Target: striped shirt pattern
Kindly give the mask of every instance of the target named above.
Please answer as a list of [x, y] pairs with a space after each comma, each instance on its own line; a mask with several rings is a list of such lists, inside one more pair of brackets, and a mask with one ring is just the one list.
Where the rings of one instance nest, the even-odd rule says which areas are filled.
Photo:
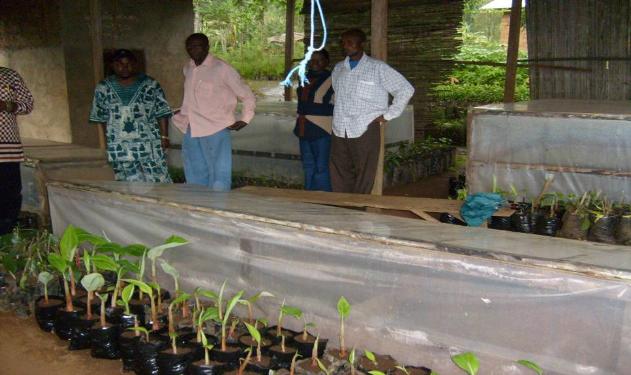
[[[336, 65], [332, 73], [333, 88], [335, 92], [335, 104], [333, 120], [333, 132], [337, 137], [348, 138], [357, 138], [364, 134], [371, 122], [382, 115], [387, 122], [400, 116], [414, 93], [414, 88], [400, 73], [382, 61], [370, 57], [364, 54], [355, 68], [351, 69], [348, 57]], [[393, 103], [388, 106], [389, 94], [393, 96]]]
[[0, 67], [0, 100], [16, 103], [16, 107], [12, 113], [4, 111], [0, 111], [0, 162], [20, 162], [24, 160], [23, 148], [20, 139], [16, 115], [21, 115], [30, 113], [33, 108], [33, 98], [20, 75], [13, 70], [5, 67]]

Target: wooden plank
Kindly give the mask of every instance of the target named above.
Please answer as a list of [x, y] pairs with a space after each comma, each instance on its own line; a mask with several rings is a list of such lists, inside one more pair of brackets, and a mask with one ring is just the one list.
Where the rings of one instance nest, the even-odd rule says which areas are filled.
[[[371, 7], [371, 56], [383, 61], [387, 61], [388, 35], [388, 0], [372, 0]], [[385, 130], [382, 124], [380, 127], [380, 138], [379, 155], [376, 173], [372, 191], [372, 195], [382, 195], [383, 189], [383, 180], [385, 149]]]
[[505, 84], [504, 91], [504, 103], [511, 103], [515, 101], [515, 91], [517, 67], [517, 63], [519, 48], [519, 41], [522, 0], [512, 0], [512, 5], [510, 17], [509, 34], [507, 57], [507, 63]]
[[411, 212], [423, 219], [429, 222], [432, 222], [439, 223], [440, 221], [436, 219], [427, 213], [423, 211], [419, 210], [412, 209]]
[[[295, 8], [295, 0], [287, 0], [286, 9], [286, 17], [285, 40], [285, 71], [286, 75], [292, 68], [294, 48], [294, 30]], [[292, 87], [284, 87], [284, 101], [291, 101], [292, 97]]]
[[[410, 211], [417, 214], [416, 211], [442, 213], [446, 212], [459, 217], [460, 208], [463, 202], [455, 200], [427, 198], [392, 196], [380, 196], [360, 194], [334, 193], [288, 189], [284, 189], [249, 186], [238, 189], [238, 191], [263, 196], [280, 198], [308, 203], [324, 204], [345, 207], [371, 207], [396, 210]], [[496, 216], [510, 216], [515, 211], [511, 209], [503, 208], [494, 214]]]

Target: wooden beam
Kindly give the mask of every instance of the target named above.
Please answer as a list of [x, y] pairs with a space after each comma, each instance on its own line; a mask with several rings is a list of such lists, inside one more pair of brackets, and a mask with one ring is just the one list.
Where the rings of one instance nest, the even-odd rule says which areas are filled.
[[[94, 74], [93, 79], [96, 86], [103, 78], [104, 73], [103, 58], [102, 29], [102, 15], [101, 0], [90, 0], [89, 6], [90, 14], [90, 32], [92, 51], [93, 73]], [[105, 149], [106, 145], [105, 134], [103, 126], [99, 124], [98, 129], [99, 148]]]
[[510, 19], [508, 45], [506, 74], [504, 92], [504, 103], [511, 103], [515, 101], [515, 92], [516, 80], [517, 64], [519, 45], [519, 38], [521, 23], [521, 16], [522, 0], [512, 0], [512, 5]]
[[[371, 56], [380, 60], [387, 61], [388, 37], [388, 0], [372, 0], [371, 11]], [[383, 176], [385, 149], [385, 131], [384, 126], [380, 126], [380, 144], [378, 164], [372, 191], [372, 195], [382, 195], [383, 189]]]
[[[294, 34], [295, 12], [295, 0], [287, 0], [286, 11], [285, 45], [285, 75], [292, 69], [294, 48]], [[292, 87], [285, 87], [284, 92], [284, 101], [291, 101], [292, 97]]]
[[[237, 189], [237, 191], [267, 197], [281, 198], [286, 200], [337, 206], [344, 207], [369, 207], [394, 210], [409, 211], [421, 217], [425, 217], [429, 222], [434, 218], [426, 213], [441, 213], [446, 212], [456, 216], [460, 217], [459, 211], [464, 201], [444, 199], [410, 197], [396, 196], [380, 196], [361, 194], [335, 193], [316, 191], [309, 191], [290, 189], [271, 188], [251, 186], [248, 186]], [[506, 208], [502, 208], [493, 215], [505, 217], [513, 214], [514, 210]]]

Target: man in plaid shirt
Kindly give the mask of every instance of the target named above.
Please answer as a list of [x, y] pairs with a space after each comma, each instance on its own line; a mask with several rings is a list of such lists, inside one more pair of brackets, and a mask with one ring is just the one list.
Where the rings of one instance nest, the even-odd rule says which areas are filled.
[[[332, 82], [335, 93], [335, 103], [333, 119], [333, 132], [331, 144], [330, 169], [332, 188], [334, 192], [369, 194], [372, 189], [376, 173], [380, 149], [380, 126], [384, 126], [386, 122], [401, 115], [414, 92], [413, 86], [398, 72], [382, 61], [372, 58], [365, 54], [363, 45], [366, 40], [366, 34], [358, 29], [351, 29], [342, 33], [342, 46], [347, 57], [336, 65], [332, 73]], [[389, 95], [393, 96], [393, 103], [389, 106]]]
[[20, 162], [24, 160], [22, 145], [20, 140], [16, 116], [30, 113], [33, 108], [33, 97], [18, 73], [6, 67], [0, 67], [0, 235], [9, 233], [15, 226], [22, 202], [21, 187]]

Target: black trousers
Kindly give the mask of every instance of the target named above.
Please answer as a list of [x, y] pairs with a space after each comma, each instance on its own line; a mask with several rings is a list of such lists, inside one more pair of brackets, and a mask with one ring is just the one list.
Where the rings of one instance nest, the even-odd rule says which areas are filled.
[[15, 227], [21, 209], [22, 199], [21, 190], [22, 186], [21, 184], [20, 163], [16, 162], [0, 162], [0, 235], [8, 233]]

